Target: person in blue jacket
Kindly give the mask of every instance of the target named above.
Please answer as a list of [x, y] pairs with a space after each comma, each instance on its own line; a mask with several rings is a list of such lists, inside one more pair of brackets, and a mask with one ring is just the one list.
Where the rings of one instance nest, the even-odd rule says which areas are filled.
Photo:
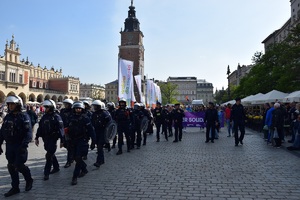
[[32, 129], [29, 116], [26, 112], [22, 112], [23, 103], [22, 99], [18, 96], [8, 96], [6, 100], [9, 112], [5, 117], [0, 131], [0, 156], [3, 152], [1, 145], [5, 139], [6, 143], [6, 158], [8, 162], [7, 167], [12, 180], [11, 184], [12, 188], [8, 192], [4, 194], [5, 198], [16, 194], [20, 192], [19, 185], [19, 171], [23, 175], [26, 182], [25, 191], [30, 191], [32, 188], [33, 181], [30, 170], [25, 164], [29, 155], [27, 150], [29, 142], [31, 142], [32, 138]]
[[[44, 179], [45, 181], [49, 179], [49, 174], [53, 174], [59, 171], [60, 171], [58, 161], [55, 155], [55, 154], [57, 147], [57, 140], [60, 139], [60, 149], [63, 145], [64, 137], [64, 131], [63, 122], [59, 114], [55, 111], [56, 105], [54, 101], [52, 100], [46, 100], [43, 102], [43, 106], [45, 109], [45, 113], [41, 119], [39, 123], [39, 127], [38, 127], [35, 139], [35, 143], [37, 147], [39, 144], [39, 137], [42, 137], [44, 144], [44, 148], [47, 152], [45, 156], [46, 158], [46, 163], [44, 169]], [[52, 165], [53, 169], [51, 170]]]
[[89, 139], [91, 138], [92, 142], [90, 147], [92, 151], [95, 147], [96, 141], [95, 132], [90, 119], [84, 112], [85, 107], [82, 102], [75, 102], [72, 107], [73, 109], [73, 114], [70, 119], [67, 134], [70, 140], [69, 144], [71, 152], [74, 157], [76, 163], [73, 175], [71, 184], [76, 186], [77, 182], [77, 178], [85, 176], [88, 173], [87, 166], [83, 159], [83, 156], [87, 155], [89, 147]]

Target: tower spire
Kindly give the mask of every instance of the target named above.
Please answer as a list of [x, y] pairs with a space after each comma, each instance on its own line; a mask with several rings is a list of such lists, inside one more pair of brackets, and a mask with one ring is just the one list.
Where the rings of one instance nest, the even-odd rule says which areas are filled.
[[131, 8], [133, 5], [133, 0], [131, 0]]

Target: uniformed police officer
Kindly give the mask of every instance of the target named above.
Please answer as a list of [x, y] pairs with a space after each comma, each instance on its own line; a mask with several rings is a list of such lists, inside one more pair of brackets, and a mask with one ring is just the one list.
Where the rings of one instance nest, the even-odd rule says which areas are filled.
[[156, 107], [153, 112], [154, 123], [155, 123], [157, 131], [156, 129], [156, 132], [157, 142], [161, 141], [160, 140], [160, 130], [162, 125], [164, 121], [162, 113], [162, 109], [161, 104], [162, 103], [158, 102], [156, 103]]
[[174, 122], [175, 134], [175, 140], [172, 142], [177, 142], [182, 140], [182, 132], [183, 126], [182, 124], [184, 115], [184, 111], [180, 108], [180, 104], [176, 102], [175, 107], [172, 112], [172, 118]]
[[130, 129], [131, 118], [130, 114], [131, 116], [130, 110], [126, 108], [126, 100], [122, 98], [122, 99], [119, 100], [119, 107], [116, 111], [116, 121], [118, 125], [117, 129], [118, 131], [118, 149], [117, 155], [119, 155], [123, 153], [122, 149], [123, 141], [123, 134], [125, 134], [126, 141], [127, 147], [127, 152], [130, 152], [130, 144], [131, 146], [129, 127]]
[[85, 100], [84, 102], [83, 100], [84, 107], [85, 105], [85, 110], [83, 111], [85, 111], [87, 116], [91, 119], [92, 115], [91, 106], [89, 101]]
[[70, 139], [69, 145], [76, 162], [76, 163], [71, 184], [76, 186], [77, 182], [77, 178], [85, 176], [88, 172], [86, 167], [87, 167], [86, 163], [83, 161], [82, 157], [87, 154], [89, 147], [89, 146], [88, 142], [91, 137], [92, 141], [91, 148], [92, 151], [95, 147], [96, 141], [94, 129], [89, 118], [84, 112], [84, 106], [82, 102], [75, 102], [73, 105], [73, 110], [74, 114], [71, 116], [68, 128], [67, 130], [67, 134]]
[[169, 116], [171, 115], [165, 105], [162, 109], [162, 120], [163, 118], [162, 125], [162, 132], [164, 135], [167, 142], [168, 140], [168, 128]]
[[218, 111], [216, 110], [213, 102], [209, 102], [209, 106], [205, 113], [204, 123], [206, 124], [206, 139], [205, 143], [208, 143], [209, 141], [209, 134], [211, 131], [211, 142], [214, 143], [215, 135], [216, 126], [218, 123]]
[[[84, 110], [85, 114], [90, 118], [90, 121], [92, 116], [91, 106], [90, 102], [86, 100], [84, 100], [83, 103], [85, 108]], [[83, 158], [83, 160], [87, 160], [87, 155], [84, 155]]]
[[96, 142], [98, 155], [97, 153], [97, 159], [93, 166], [95, 166], [99, 169], [100, 165], [104, 164], [104, 159], [103, 144], [104, 146], [106, 140], [105, 139], [106, 135], [105, 134], [105, 129], [108, 123], [112, 121], [112, 118], [108, 111], [105, 110], [105, 104], [99, 100], [96, 100], [92, 102], [92, 105], [94, 109], [94, 113], [92, 115], [92, 124], [95, 130], [96, 136]]
[[[140, 109], [144, 116], [146, 116], [148, 119], [148, 127], [149, 125], [151, 120], [153, 119], [151, 112], [149, 110], [145, 109], [145, 105], [144, 103], [140, 103]], [[146, 145], [147, 139], [147, 130], [145, 131], [143, 131], [143, 145]]]
[[[144, 115], [140, 108], [140, 104], [139, 103], [135, 103], [134, 105], [133, 116], [133, 136], [137, 135], [136, 136], [136, 142], [137, 149], [140, 149], [142, 139], [141, 126], [141, 120], [143, 119]], [[135, 138], [135, 137], [132, 137], [131, 139], [132, 144], [132, 148], [134, 148]]]
[[[114, 102], [108, 102], [107, 105], [107, 109], [111, 116], [113, 120], [116, 120], [115, 115], [116, 111]], [[117, 135], [116, 135], [113, 140], [113, 144], [111, 148], [115, 148], [116, 143], [117, 139]], [[108, 150], [110, 150], [110, 145], [111, 144], [107, 143]]]
[[32, 140], [32, 128], [30, 122], [29, 116], [26, 112], [22, 112], [23, 103], [22, 99], [18, 96], [8, 96], [6, 100], [9, 112], [5, 117], [0, 131], [0, 156], [3, 152], [1, 146], [4, 140], [6, 141], [6, 158], [8, 161], [8, 165], [7, 165], [12, 181], [11, 183], [12, 187], [8, 192], [4, 194], [5, 198], [11, 196], [20, 192], [19, 185], [19, 172], [22, 173], [26, 182], [25, 191], [28, 191], [32, 189], [33, 180], [31, 176], [30, 169], [24, 164], [27, 160], [28, 156], [28, 152], [27, 150], [29, 142]]
[[[55, 102], [52, 100], [46, 100], [43, 102], [43, 106], [45, 109], [45, 113], [41, 119], [39, 123], [39, 127], [38, 127], [35, 139], [35, 143], [38, 147], [39, 143], [39, 137], [42, 137], [44, 144], [44, 148], [47, 152], [45, 156], [46, 158], [46, 163], [44, 169], [44, 180], [48, 180], [49, 178], [49, 174], [53, 174], [59, 171], [59, 164], [55, 154], [57, 147], [57, 140], [60, 139], [61, 143], [60, 147], [64, 146], [63, 145], [64, 135], [63, 122], [60, 116], [55, 110], [56, 106]], [[53, 169], [51, 170], [52, 165]]]
[[[73, 112], [72, 108], [73, 102], [73, 100], [71, 99], [66, 99], [63, 101], [64, 109], [63, 107], [60, 111], [60, 115], [63, 121], [64, 128], [66, 131], [69, 125], [69, 121]], [[74, 160], [73, 156], [69, 148], [69, 139], [65, 132], [65, 134], [64, 146], [67, 150], [67, 161], [64, 167], [65, 168], [67, 168], [71, 166], [71, 164]]]

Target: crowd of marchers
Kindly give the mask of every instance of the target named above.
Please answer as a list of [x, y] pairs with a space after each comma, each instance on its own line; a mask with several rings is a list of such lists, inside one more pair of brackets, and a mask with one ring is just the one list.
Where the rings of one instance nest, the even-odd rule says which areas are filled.
[[[183, 110], [180, 104], [170, 105], [163, 105], [158, 101], [155, 108], [146, 108], [143, 103], [135, 103], [133, 108], [129, 108], [125, 99], [120, 99], [117, 106], [112, 102], [105, 103], [99, 100], [94, 100], [91, 104], [87, 101], [74, 102], [70, 99], [64, 99], [62, 108], [58, 107], [53, 100], [45, 100], [42, 105], [42, 113], [39, 120], [34, 108], [30, 107], [25, 112], [22, 100], [19, 96], [8, 96], [6, 100], [8, 111], [4, 118], [0, 132], [0, 154], [4, 153], [1, 144], [6, 143], [6, 155], [8, 171], [11, 177], [11, 189], [3, 196], [8, 197], [19, 193], [19, 172], [22, 173], [26, 182], [25, 191], [31, 190], [33, 181], [30, 170], [25, 164], [28, 157], [28, 144], [34, 139], [35, 144], [39, 146], [41, 138], [47, 155], [43, 173], [45, 181], [49, 180], [49, 176], [60, 171], [60, 166], [55, 155], [58, 141], [60, 141], [60, 148], [65, 147], [67, 151], [65, 168], [70, 167], [75, 162], [71, 185], [76, 185], [78, 178], [85, 176], [88, 172], [86, 161], [89, 150], [97, 149], [97, 156], [94, 165], [97, 169], [105, 163], [104, 148], [109, 151], [113, 148], [118, 148], [116, 155], [123, 155], [123, 147], [126, 141], [126, 151], [129, 152], [134, 149], [138, 149], [147, 144], [147, 135], [154, 134], [154, 125], [156, 129], [156, 141], [160, 142], [162, 135], [167, 142], [174, 135], [174, 144], [183, 140], [183, 120], [186, 112], [205, 112], [204, 122], [206, 127], [206, 138], [205, 143], [213, 143], [218, 137], [221, 119], [224, 114], [228, 132], [228, 137], [234, 136], [235, 146], [243, 145], [243, 141], [245, 133], [245, 126], [247, 121], [246, 110], [241, 103], [241, 99], [237, 97], [234, 105], [227, 105], [223, 108], [217, 107], [210, 101], [207, 107], [201, 106], [192, 108], [188, 106]], [[290, 115], [293, 134], [291, 141], [293, 145], [287, 149], [292, 150], [300, 148], [300, 125], [299, 104], [293, 104], [288, 111], [278, 102], [270, 105], [265, 103], [264, 121], [265, 139], [276, 147], [280, 147], [284, 136], [283, 132], [284, 116]], [[33, 135], [32, 127], [38, 122], [38, 127], [35, 135]], [[112, 147], [110, 142], [112, 139]]]
[[[157, 142], [160, 142], [160, 130], [164, 135], [166, 140], [173, 135], [172, 129], [174, 125], [175, 132], [174, 134], [175, 138], [174, 143], [182, 140], [182, 124], [184, 113], [179, 104], [172, 106], [162, 107], [158, 101], [154, 110], [146, 109], [143, 103], [135, 103], [133, 108], [127, 107], [125, 99], [120, 99], [117, 108], [112, 101], [106, 104], [97, 99], [91, 103], [85, 101], [74, 102], [70, 99], [63, 100], [63, 108], [57, 109], [56, 103], [52, 100], [45, 100], [42, 105], [43, 113], [39, 121], [33, 107], [25, 111], [22, 99], [18, 96], [7, 96], [6, 103], [8, 111], [3, 121], [0, 132], [0, 154], [3, 154], [2, 145], [5, 140], [6, 147], [6, 158], [8, 162], [8, 171], [11, 177], [11, 189], [3, 195], [8, 197], [19, 193], [19, 172], [23, 175], [26, 182], [25, 191], [32, 190], [33, 181], [30, 170], [25, 164], [28, 157], [28, 145], [34, 137], [35, 144], [39, 146], [41, 138], [44, 146], [46, 162], [44, 168], [44, 181], [49, 180], [49, 176], [60, 171], [60, 167], [57, 159], [55, 155], [58, 141], [60, 141], [60, 148], [65, 147], [67, 150], [66, 163], [63, 168], [69, 168], [75, 160], [75, 166], [71, 182], [72, 185], [76, 185], [78, 178], [85, 176], [88, 172], [87, 165], [84, 161], [87, 157], [89, 149], [93, 150], [97, 147], [97, 156], [94, 166], [98, 168], [105, 163], [104, 156], [104, 148], [109, 149], [118, 147], [117, 155], [123, 154], [124, 136], [126, 140], [127, 153], [134, 149], [140, 149], [142, 145], [146, 145], [147, 141], [147, 134], [153, 134], [153, 125], [155, 124], [157, 131]], [[38, 122], [38, 127], [35, 135], [33, 135], [32, 127]], [[111, 138], [113, 141], [111, 146], [109, 142]], [[111, 135], [110, 131], [116, 133]]]

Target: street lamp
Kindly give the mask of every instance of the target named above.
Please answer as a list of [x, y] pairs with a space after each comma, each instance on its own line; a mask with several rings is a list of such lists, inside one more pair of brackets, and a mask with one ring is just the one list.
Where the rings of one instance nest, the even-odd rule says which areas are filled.
[[228, 97], [230, 101], [230, 81], [229, 76], [231, 72], [230, 73], [230, 69], [229, 64], [227, 68], [227, 72], [228, 86]]

